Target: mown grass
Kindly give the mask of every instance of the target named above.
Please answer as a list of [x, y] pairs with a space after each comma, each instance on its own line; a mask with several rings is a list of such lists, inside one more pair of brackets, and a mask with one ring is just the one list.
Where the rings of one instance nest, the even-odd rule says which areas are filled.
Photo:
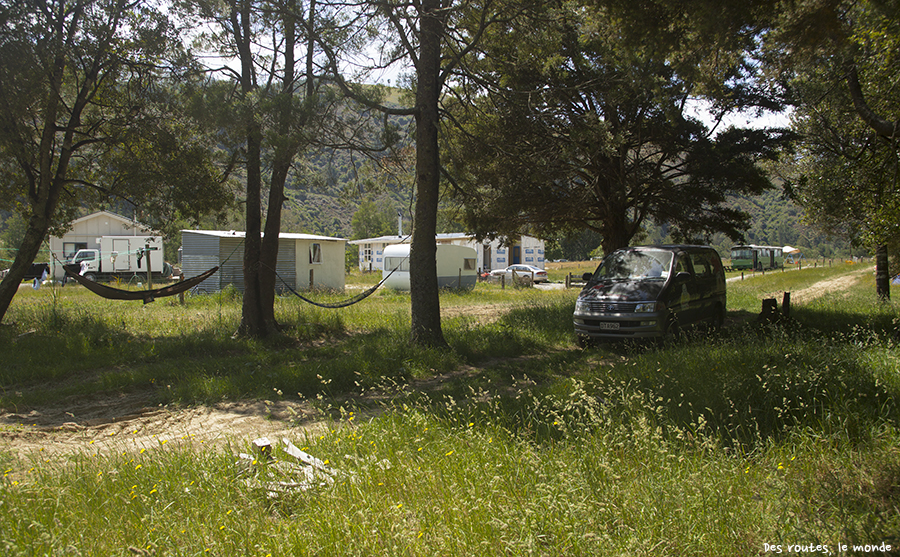
[[798, 290], [854, 269], [839, 266], [755, 277], [729, 285], [730, 326], [715, 336], [698, 330], [680, 344], [662, 349], [622, 344], [579, 350], [570, 328], [575, 291], [503, 290], [487, 286], [467, 295], [445, 294], [442, 306], [485, 306], [501, 314], [488, 321], [463, 314], [443, 321], [450, 352], [409, 347], [408, 297], [387, 291], [345, 311], [321, 310], [283, 298], [277, 305], [287, 336], [272, 344], [231, 338], [239, 317], [239, 303], [233, 293], [144, 306], [107, 306], [75, 291], [53, 298], [36, 291], [15, 301], [12, 326], [3, 328], [0, 355], [6, 364], [0, 372], [4, 408], [54, 402], [77, 393], [147, 389], [160, 401], [187, 404], [230, 398], [271, 396], [273, 389], [320, 398], [320, 409], [335, 417], [320, 434], [297, 429], [295, 443], [326, 461], [333, 475], [314, 489], [270, 493], [268, 482], [298, 478], [281, 452], [276, 463], [234, 464], [248, 440], [235, 439], [233, 451], [216, 451], [188, 440], [142, 451], [124, 439], [114, 452], [22, 455], [0, 451], [0, 549], [4, 554], [167, 555], [745, 555], [766, 553], [766, 545], [825, 545], [835, 554], [838, 544], [900, 544], [900, 389], [895, 306], [875, 302], [871, 273], [860, 274], [850, 289], [794, 306], [790, 323], [756, 325], [761, 297]]

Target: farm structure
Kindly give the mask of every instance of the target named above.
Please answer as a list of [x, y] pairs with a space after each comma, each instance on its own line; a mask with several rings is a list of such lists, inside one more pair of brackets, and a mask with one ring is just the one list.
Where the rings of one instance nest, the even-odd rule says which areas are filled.
[[[476, 251], [476, 271], [487, 272], [494, 269], [503, 269], [514, 264], [528, 264], [542, 269], [545, 268], [544, 249], [544, 241], [536, 238], [524, 235], [515, 239], [478, 241], [473, 234], [460, 233], [436, 234], [437, 245], [453, 245], [469, 247]], [[384, 269], [384, 250], [391, 245], [409, 243], [409, 236], [382, 236], [382, 237], [354, 240], [349, 243], [359, 247], [359, 268], [363, 271], [379, 271]]]
[[[279, 238], [276, 271], [280, 278], [276, 278], [276, 290], [283, 291], [289, 287], [296, 290], [315, 289], [343, 290], [345, 286], [345, 254], [346, 240], [342, 238], [294, 233], [280, 233]], [[243, 241], [246, 234], [242, 231], [224, 231], [182, 230], [182, 270], [186, 279], [196, 276], [213, 267], [220, 266], [219, 271], [196, 287], [203, 292], [214, 292], [232, 284], [238, 291], [243, 292]]]
[[731, 268], [734, 270], [752, 270], [761, 271], [765, 270], [783, 268], [784, 264], [783, 252], [784, 248], [780, 246], [748, 245], [738, 245], [732, 247], [731, 254]]
[[[439, 288], [462, 289], [474, 289], [477, 279], [476, 250], [470, 247], [445, 244], [438, 244], [436, 254], [436, 262]], [[384, 260], [384, 268], [382, 273], [385, 280], [384, 285], [395, 290], [406, 291], [410, 290], [410, 277], [409, 262], [410, 244], [394, 244], [386, 247], [383, 254]]]
[[[50, 236], [49, 241], [50, 250], [55, 257], [50, 259], [51, 276], [56, 280], [62, 280], [64, 276], [62, 264], [72, 259], [79, 250], [97, 250], [99, 258], [110, 260], [113, 250], [110, 238], [118, 238], [123, 246], [126, 240], [130, 246], [132, 238], [139, 237], [143, 238], [150, 237], [160, 238], [159, 233], [132, 219], [107, 211], [101, 211], [77, 219], [71, 223], [69, 231], [61, 236]], [[162, 271], [162, 251], [154, 261], [154, 271]], [[124, 256], [119, 262], [119, 267], [124, 265], [128, 258]]]

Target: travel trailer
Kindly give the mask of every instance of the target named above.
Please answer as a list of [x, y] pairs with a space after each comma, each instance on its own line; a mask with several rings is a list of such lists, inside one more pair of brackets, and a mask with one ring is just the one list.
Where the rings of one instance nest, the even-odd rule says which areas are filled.
[[[463, 289], [473, 289], [477, 281], [476, 250], [469, 247], [453, 245], [437, 245], [436, 259], [437, 263], [438, 284], [440, 288]], [[401, 291], [408, 291], [410, 287], [410, 275], [409, 266], [410, 244], [397, 244], [384, 247], [384, 258], [383, 277], [388, 277], [384, 284], [386, 287]]]

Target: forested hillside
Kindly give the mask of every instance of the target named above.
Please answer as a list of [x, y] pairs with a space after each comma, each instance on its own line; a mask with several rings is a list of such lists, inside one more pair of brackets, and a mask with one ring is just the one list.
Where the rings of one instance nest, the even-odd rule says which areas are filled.
[[[352, 234], [351, 220], [361, 201], [374, 196], [382, 200], [394, 226], [392, 232], [396, 233], [396, 211], [403, 211], [406, 230], [409, 213], [411, 187], [391, 179], [377, 179], [367, 167], [355, 172], [348, 156], [337, 155], [317, 159], [321, 164], [321, 175], [325, 177], [311, 192], [295, 181], [288, 192], [291, 201], [286, 205], [285, 230], [290, 231], [333, 235], [350, 238]], [[788, 245], [800, 248], [806, 257], [846, 257], [851, 255], [851, 245], [843, 238], [831, 238], [803, 222], [803, 210], [784, 196], [779, 188], [754, 197], [734, 197], [732, 205], [752, 215], [751, 224], [745, 239], [747, 243], [767, 245]], [[572, 259], [579, 258], [580, 253], [589, 254], [600, 242], [591, 246], [591, 238], [578, 241], [571, 240], [572, 252], [561, 249], [549, 257]], [[664, 225], [649, 228], [644, 243], [660, 243], [673, 241]], [[711, 243], [724, 255], [728, 253], [734, 242], [720, 233], [711, 239]], [[450, 219], [445, 219], [446, 232], [460, 230]], [[446, 211], [452, 214], [452, 208], [446, 207]]]
[[[764, 245], [788, 245], [799, 248], [803, 251], [804, 257], [810, 258], [819, 257], [849, 257], [852, 251], [849, 242], [842, 238], [830, 238], [815, 228], [803, 222], [803, 209], [784, 197], [779, 188], [751, 198], [736, 198], [732, 201], [734, 206], [752, 215], [751, 225], [746, 234], [746, 243]], [[731, 241], [723, 236], [713, 240], [720, 253], [725, 254], [730, 249]]]
[[827, 257], [848, 256], [851, 250], [849, 242], [840, 238], [831, 238], [812, 227], [802, 222], [803, 212], [801, 208], [783, 197], [780, 190], [773, 190], [757, 197], [735, 199], [735, 206], [753, 215], [752, 224], [746, 235], [748, 243], [768, 245], [789, 245], [803, 249], [805, 254], [810, 257], [820, 256]]
[[[319, 234], [350, 238], [354, 237], [352, 220], [361, 203], [372, 199], [383, 214], [381, 220], [390, 223], [390, 228], [382, 233], [396, 233], [398, 211], [403, 215], [405, 231], [410, 231], [414, 152], [407, 141], [403, 141], [393, 153], [373, 153], [365, 154], [320, 149], [308, 152], [298, 163], [286, 182], [287, 201], [284, 207], [282, 231]], [[751, 224], [745, 239], [747, 243], [774, 245], [791, 245], [802, 249], [805, 257], [845, 257], [851, 254], [850, 244], [845, 239], [829, 237], [803, 222], [803, 210], [784, 196], [779, 188], [754, 197], [735, 197], [732, 202], [734, 206], [752, 215]], [[567, 239], [548, 239], [548, 258], [583, 259], [595, 253], [600, 239], [594, 234], [586, 233]], [[0, 211], [0, 259], [12, 260], [13, 252], [1, 248], [17, 245], [19, 235], [24, 230], [21, 222], [10, 213]], [[207, 219], [199, 224], [204, 228], [243, 229], [242, 211], [237, 207], [223, 219]], [[649, 227], [638, 243], [663, 243], [673, 241], [665, 225]], [[465, 228], [453, 219], [459, 208], [446, 206], [442, 208], [441, 232], [458, 232]], [[393, 123], [401, 134], [411, 135], [413, 122], [411, 116], [393, 117]], [[709, 240], [725, 256], [734, 242], [720, 233]], [[167, 243], [167, 253], [173, 253], [180, 243], [180, 238], [174, 237]], [[171, 230], [192, 227], [189, 222], [175, 224]], [[119, 207], [110, 207], [111, 211], [122, 212]]]
[[[287, 232], [299, 232], [351, 238], [354, 233], [350, 222], [362, 200], [377, 197], [396, 233], [396, 214], [399, 209], [404, 215], [404, 229], [409, 231], [410, 184], [378, 176], [368, 162], [358, 161], [356, 171], [350, 155], [336, 154], [332, 156], [321, 156], [311, 161], [317, 177], [291, 180], [287, 192], [289, 199], [285, 206], [283, 230]], [[782, 197], [781, 190], [772, 190], [762, 195], [750, 198], [734, 198], [733, 205], [752, 215], [751, 226], [746, 235], [747, 243], [771, 245], [791, 245], [803, 250], [804, 257], [846, 257], [852, 254], [850, 245], [845, 239], [831, 238], [802, 222], [802, 208]], [[589, 256], [600, 241], [586, 236], [559, 243], [559, 247], [549, 246], [548, 258], [580, 259]], [[16, 245], [15, 235], [23, 229], [18, 221], [3, 211], [0, 215], [0, 246]], [[650, 228], [641, 243], [660, 243], [672, 241], [664, 225]], [[711, 242], [724, 256], [728, 253], [733, 242], [722, 234], [712, 237]], [[227, 223], [203, 223], [208, 227], [241, 228], [240, 216], [235, 213]], [[444, 219], [446, 231], [458, 231], [460, 227], [448, 219]], [[14, 253], [4, 251], [4, 259], [11, 259]], [[178, 244], [181, 238], [175, 238], [170, 244]]]

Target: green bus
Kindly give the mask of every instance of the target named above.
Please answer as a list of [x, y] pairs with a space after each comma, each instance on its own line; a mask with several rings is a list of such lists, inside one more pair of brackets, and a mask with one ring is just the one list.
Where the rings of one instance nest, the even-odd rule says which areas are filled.
[[731, 268], [735, 270], [750, 270], [761, 271], [765, 270], [783, 268], [783, 248], [778, 246], [748, 245], [738, 245], [731, 248]]

